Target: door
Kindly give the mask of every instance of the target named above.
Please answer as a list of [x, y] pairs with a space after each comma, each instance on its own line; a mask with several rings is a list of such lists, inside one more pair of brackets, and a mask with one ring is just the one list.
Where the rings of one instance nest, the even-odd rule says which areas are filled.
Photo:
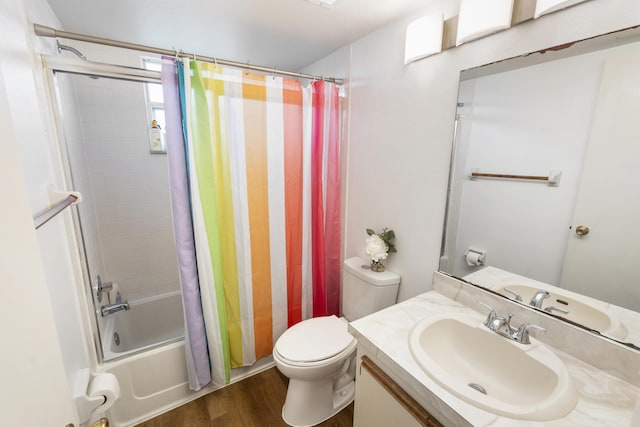
[[[602, 78], [579, 191], [562, 275], [561, 286], [595, 298], [640, 312], [640, 288], [638, 266], [640, 259], [640, 190], [637, 165], [640, 158], [640, 54], [609, 58], [605, 65]], [[583, 228], [578, 230], [578, 226], [588, 226], [588, 235]]]

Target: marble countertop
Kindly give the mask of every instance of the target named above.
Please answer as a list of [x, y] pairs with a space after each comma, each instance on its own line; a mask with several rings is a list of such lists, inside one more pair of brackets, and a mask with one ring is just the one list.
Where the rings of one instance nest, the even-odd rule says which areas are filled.
[[461, 400], [441, 387], [421, 370], [411, 355], [408, 343], [409, 331], [418, 321], [432, 315], [443, 313], [470, 312], [481, 315], [467, 307], [434, 291], [433, 290], [353, 322], [349, 326], [349, 332], [355, 336], [364, 350], [372, 355], [381, 366], [394, 380], [446, 426], [479, 426], [504, 427], [517, 425], [522, 427], [545, 426], [607, 426], [616, 427], [629, 426], [640, 389], [612, 375], [598, 369], [568, 354], [552, 348], [554, 352], [565, 364], [578, 391], [579, 399], [573, 411], [563, 418], [545, 422], [523, 421], [496, 415], [478, 408]]

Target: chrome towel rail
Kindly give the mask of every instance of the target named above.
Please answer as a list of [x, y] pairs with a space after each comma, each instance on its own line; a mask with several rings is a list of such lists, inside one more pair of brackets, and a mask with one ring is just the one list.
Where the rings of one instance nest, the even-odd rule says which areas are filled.
[[76, 203], [79, 199], [78, 195], [73, 194], [69, 194], [67, 197], [54, 205], [48, 208], [42, 212], [34, 216], [35, 229], [39, 229], [43, 225], [53, 218], [69, 206]]

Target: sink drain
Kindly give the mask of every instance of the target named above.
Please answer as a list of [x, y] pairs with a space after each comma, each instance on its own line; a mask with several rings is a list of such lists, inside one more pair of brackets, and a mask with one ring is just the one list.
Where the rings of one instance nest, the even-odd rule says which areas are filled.
[[114, 341], [117, 347], [118, 346], [120, 345], [120, 337], [118, 333], [116, 331], [113, 336]]
[[486, 395], [487, 393], [485, 389], [481, 385], [474, 383], [470, 383], [467, 385], [475, 390], [480, 392]]

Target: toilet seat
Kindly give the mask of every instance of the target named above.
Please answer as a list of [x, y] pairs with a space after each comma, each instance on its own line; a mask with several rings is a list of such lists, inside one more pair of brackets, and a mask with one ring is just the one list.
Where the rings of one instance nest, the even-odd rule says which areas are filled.
[[347, 331], [348, 322], [333, 315], [309, 319], [295, 325], [283, 333], [276, 343], [275, 350], [282, 359], [291, 365], [313, 365], [336, 358], [346, 352], [351, 352], [358, 342]]

